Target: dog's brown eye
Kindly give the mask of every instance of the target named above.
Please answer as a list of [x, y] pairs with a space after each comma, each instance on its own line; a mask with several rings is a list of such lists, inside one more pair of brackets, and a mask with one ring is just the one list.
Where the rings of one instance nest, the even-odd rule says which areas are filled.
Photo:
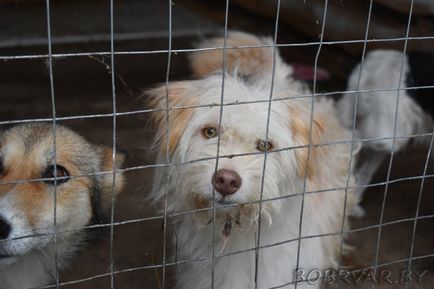
[[51, 179], [43, 181], [48, 184], [52, 185], [56, 184], [55, 183], [54, 177], [55, 178], [57, 179], [57, 183], [58, 185], [66, 182], [69, 181], [70, 174], [69, 173], [66, 169], [66, 168], [60, 165], [56, 165], [56, 173], [54, 165], [52, 165], [47, 167], [42, 177], [44, 178]]
[[272, 143], [268, 141], [267, 143], [265, 140], [258, 140], [257, 143], [257, 149], [260, 151], [269, 151], [273, 149], [273, 147]]
[[202, 134], [205, 138], [209, 139], [214, 138], [218, 136], [217, 129], [213, 127], [207, 127], [202, 130]]

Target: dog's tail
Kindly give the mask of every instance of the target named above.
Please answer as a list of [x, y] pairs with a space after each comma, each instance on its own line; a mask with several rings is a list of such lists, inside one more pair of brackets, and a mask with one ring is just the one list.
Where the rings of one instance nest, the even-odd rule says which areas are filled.
[[[293, 68], [282, 61], [277, 48], [274, 50], [272, 38], [259, 37], [243, 32], [229, 32], [226, 41], [226, 72], [231, 73], [235, 73], [244, 78], [259, 78], [272, 75], [274, 65], [275, 78], [284, 79], [293, 74]], [[190, 61], [193, 72], [196, 76], [203, 77], [218, 71], [224, 70], [223, 55], [224, 37], [217, 37], [207, 39], [199, 43], [197, 47], [202, 49], [211, 48], [209, 49], [196, 52], [190, 55]]]

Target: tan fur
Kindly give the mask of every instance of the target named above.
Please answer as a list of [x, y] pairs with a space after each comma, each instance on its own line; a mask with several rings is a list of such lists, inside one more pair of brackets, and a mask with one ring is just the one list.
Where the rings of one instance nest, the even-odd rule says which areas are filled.
[[[307, 160], [308, 148], [299, 148], [295, 149], [295, 153], [297, 161], [297, 172], [301, 178], [307, 177], [306, 190], [314, 192], [320, 190], [344, 187], [348, 177], [351, 153], [354, 155], [358, 150], [357, 146], [353, 148], [353, 152], [351, 152], [351, 145], [347, 144], [327, 144], [334, 142], [348, 140], [350, 136], [347, 130], [343, 129], [334, 114], [334, 110], [328, 101], [320, 100], [321, 102], [314, 111], [312, 122], [311, 142], [309, 139], [310, 110], [300, 107], [295, 104], [290, 106], [291, 122], [291, 130], [296, 140], [302, 145], [311, 145], [311, 149], [308, 164]], [[329, 206], [336, 205], [339, 209], [335, 212], [338, 217], [334, 219], [336, 223], [332, 226], [336, 228], [340, 228], [344, 213], [343, 209], [346, 195], [345, 228], [349, 229], [348, 216], [351, 211], [359, 202], [359, 200], [352, 190], [341, 190], [339, 191], [328, 191], [311, 194], [306, 196], [311, 206], [310, 210], [314, 211], [321, 207], [322, 203], [328, 199], [326, 194], [336, 194], [338, 198], [337, 203]], [[334, 241], [330, 243], [330, 246], [325, 248], [331, 255], [339, 256], [339, 254], [347, 254], [350, 248], [344, 243], [343, 252], [339, 252], [340, 246], [340, 235], [331, 237]], [[348, 182], [350, 186], [355, 183], [354, 176], [350, 175]], [[338, 182], [334, 183], [330, 181], [333, 179]]]
[[[227, 71], [232, 71], [236, 69], [243, 75], [248, 75], [256, 73], [258, 69], [271, 71], [272, 65], [272, 51], [268, 48], [258, 48], [254, 47], [250, 48], [234, 48], [232, 47], [251, 46], [261, 46], [264, 44], [256, 38], [244, 33], [239, 33], [233, 32], [227, 39], [226, 47], [227, 47], [226, 59]], [[211, 50], [196, 52], [190, 56], [190, 61], [193, 72], [195, 75], [203, 77], [223, 68], [223, 49], [216, 50]], [[213, 38], [208, 41], [206, 47], [219, 47], [223, 46], [224, 38]]]
[[[26, 215], [30, 224], [37, 224], [39, 219], [45, 208], [53, 206], [52, 199], [50, 193], [49, 186], [40, 181], [31, 181], [34, 179], [42, 178], [43, 169], [37, 161], [40, 157], [39, 155], [46, 145], [48, 149], [52, 144], [51, 131], [47, 134], [38, 136], [42, 139], [35, 139], [35, 147], [26, 155], [24, 151], [16, 150], [11, 157], [7, 158], [8, 162], [6, 169], [6, 173], [0, 176], [1, 181], [9, 184], [0, 185], [0, 196], [14, 188], [17, 209]], [[56, 154], [57, 164], [67, 168], [72, 177], [83, 174], [77, 165], [74, 160], [75, 156], [74, 147], [84, 140], [77, 135], [67, 133], [62, 129], [58, 129], [58, 136], [56, 140], [57, 150]], [[56, 201], [58, 206], [70, 206], [74, 204], [76, 191], [85, 191], [89, 192], [93, 189], [89, 176], [82, 177], [74, 178], [68, 182], [57, 187], [57, 197]], [[102, 195], [105, 207], [111, 206], [112, 174], [108, 177], [104, 176], [101, 188]], [[103, 171], [112, 171], [112, 150], [109, 148], [103, 148], [101, 158]], [[124, 178], [120, 174], [116, 180], [115, 195], [119, 192], [124, 185]], [[118, 167], [124, 162], [124, 156], [118, 153], [116, 167]], [[10, 184], [15, 182], [20, 182], [28, 180], [26, 183]], [[11, 136], [11, 141], [16, 140], [15, 136]]]
[[26, 215], [26, 218], [30, 226], [34, 229], [38, 229], [39, 220], [41, 217], [41, 210], [45, 209], [47, 203], [51, 203], [51, 196], [40, 192], [45, 190], [41, 183], [36, 183], [34, 184], [26, 184], [18, 185], [16, 188], [17, 193], [15, 198], [17, 203], [16, 208]]
[[208, 208], [210, 207], [210, 203], [209, 200], [203, 197], [199, 194], [195, 193], [191, 193], [192, 205], [193, 205], [192, 209], [199, 209]]
[[[176, 82], [170, 83], [168, 88], [169, 114], [169, 151], [171, 155], [176, 148], [189, 120], [194, 111], [192, 108], [178, 109], [172, 109], [178, 107], [186, 107], [195, 105], [195, 97], [192, 95], [187, 95], [188, 89], [188, 82]], [[160, 110], [156, 112], [153, 112], [152, 121], [156, 126], [159, 133], [157, 137], [157, 143], [159, 146], [159, 150], [165, 152], [167, 145], [167, 139], [166, 132], [167, 128], [166, 121], [166, 85], [164, 84], [156, 88], [146, 91], [145, 95], [149, 97], [147, 103], [150, 108]]]
[[[101, 147], [100, 149], [102, 152], [102, 170], [109, 173], [103, 175], [101, 179], [101, 189], [104, 193], [102, 196], [102, 206], [103, 212], [108, 212], [112, 205], [112, 193], [115, 197], [121, 191], [125, 184], [125, 180], [122, 174], [116, 172], [116, 180], [114, 190], [113, 189], [113, 173], [110, 172], [113, 170], [113, 152], [111, 148], [105, 147]], [[125, 160], [125, 155], [118, 152], [115, 157], [115, 168], [120, 168]]]
[[[310, 129], [310, 116], [307, 112], [303, 112], [303, 109], [298, 106], [291, 106], [289, 107], [292, 118], [290, 127], [295, 140], [299, 141], [299, 144], [307, 147], [294, 149], [297, 162], [297, 169], [298, 175], [302, 178], [306, 177], [310, 179], [317, 174], [317, 158], [320, 157], [323, 148], [314, 146], [321, 143], [321, 137], [326, 128], [323, 118], [314, 115], [312, 121], [312, 126]], [[308, 162], [309, 147], [310, 145], [310, 151], [309, 160]]]

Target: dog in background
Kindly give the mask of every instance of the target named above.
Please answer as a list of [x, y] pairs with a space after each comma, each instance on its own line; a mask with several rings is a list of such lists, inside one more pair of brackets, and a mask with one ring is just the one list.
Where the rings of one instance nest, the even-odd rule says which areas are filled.
[[[13, 127], [0, 133], [0, 289], [24, 289], [43, 286], [52, 282], [55, 268], [54, 217], [54, 192], [57, 197], [56, 203], [57, 207], [56, 219], [58, 269], [64, 269], [75, 252], [86, 238], [85, 226], [101, 222], [104, 215], [110, 207], [113, 193], [117, 195], [123, 186], [123, 175], [116, 174], [116, 187], [112, 191], [113, 173], [86, 176], [94, 173], [112, 171], [112, 148], [93, 145], [74, 132], [62, 126], [56, 125], [56, 150], [54, 152], [52, 126], [47, 124], [26, 124]], [[121, 154], [117, 154], [115, 167], [119, 169], [125, 157]], [[45, 179], [40, 181], [32, 181], [32, 179]]]
[[[434, 88], [423, 88], [423, 86], [434, 86], [434, 55], [430, 55], [418, 53], [410, 53], [405, 55], [401, 52], [392, 50], [374, 50], [366, 55], [362, 71], [360, 63], [352, 72], [348, 82], [348, 91], [354, 91], [358, 88], [362, 92], [356, 93], [347, 93], [337, 102], [337, 109], [342, 122], [348, 129], [353, 128], [354, 116], [356, 112], [356, 123], [357, 135], [360, 140], [368, 140], [361, 143], [366, 156], [358, 168], [357, 173], [360, 188], [358, 194], [362, 194], [365, 188], [371, 181], [372, 177], [384, 160], [392, 151], [397, 152], [403, 150], [412, 139], [410, 136], [415, 134], [432, 133], [434, 106]], [[396, 126], [396, 137], [394, 140], [396, 106], [398, 95], [398, 86], [400, 90]], [[356, 101], [356, 95], [358, 95], [356, 111], [354, 111]], [[401, 64], [403, 71], [400, 86]]]
[[[157, 109], [152, 119], [157, 127], [155, 142], [159, 154], [158, 161], [165, 162], [167, 151], [173, 164], [183, 164], [158, 168], [150, 198], [157, 203], [166, 199], [168, 214], [185, 212], [173, 218], [178, 262], [177, 289], [210, 288], [214, 281], [214, 288], [253, 288], [255, 283], [255, 249], [260, 225], [259, 257], [257, 271], [258, 288], [268, 288], [294, 282], [293, 272], [296, 268], [311, 269], [326, 269], [337, 265], [343, 221], [358, 201], [351, 192], [345, 192], [348, 177], [350, 185], [354, 183], [353, 176], [348, 176], [351, 146], [343, 141], [350, 139], [350, 133], [339, 124], [332, 102], [317, 98], [313, 112], [311, 108], [312, 98], [298, 97], [310, 94], [305, 85], [294, 79], [292, 67], [284, 63], [276, 50], [273, 100], [268, 114], [273, 61], [273, 47], [227, 49], [227, 72], [222, 71], [223, 51], [210, 50], [196, 53], [191, 56], [191, 64], [198, 79], [169, 83], [167, 96], [165, 84], [145, 92], [149, 108]], [[227, 47], [269, 45], [273, 40], [233, 31], [227, 38]], [[200, 47], [223, 46], [222, 37], [203, 41]], [[219, 126], [223, 73], [225, 78], [224, 89], [224, 105]], [[299, 288], [320, 288], [318, 282], [313, 285], [300, 280]], [[301, 225], [300, 258], [297, 265], [298, 236]], [[168, 129], [166, 123], [166, 96], [170, 109]], [[267, 121], [269, 117], [269, 129], [267, 135]], [[303, 191], [314, 192], [302, 195]], [[218, 149], [218, 165], [216, 158]]]

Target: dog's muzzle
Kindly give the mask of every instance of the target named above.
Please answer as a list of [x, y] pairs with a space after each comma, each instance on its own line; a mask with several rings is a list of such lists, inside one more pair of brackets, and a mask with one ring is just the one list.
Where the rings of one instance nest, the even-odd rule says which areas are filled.
[[11, 263], [12, 263], [15, 258], [15, 256], [14, 256], [9, 253], [4, 249], [6, 240], [9, 236], [11, 232], [11, 226], [4, 218], [0, 216], [0, 265], [7, 265]]

